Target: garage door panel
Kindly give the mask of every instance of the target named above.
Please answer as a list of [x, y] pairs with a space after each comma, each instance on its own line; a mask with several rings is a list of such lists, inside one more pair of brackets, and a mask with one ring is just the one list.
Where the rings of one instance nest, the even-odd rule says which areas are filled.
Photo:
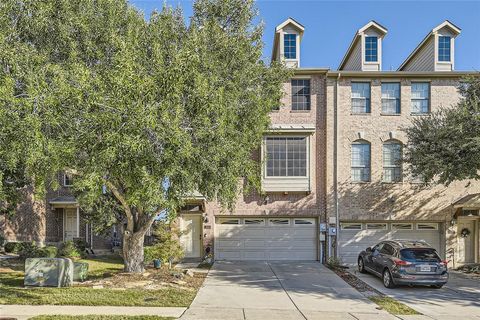
[[[440, 252], [440, 230], [415, 230], [416, 223], [412, 224], [412, 230], [392, 230], [392, 223], [387, 223], [388, 229], [386, 230], [340, 230], [339, 246], [341, 258], [344, 263], [349, 264], [355, 264], [359, 253], [367, 248], [375, 245], [382, 241], [398, 239], [419, 240], [423, 240], [427, 242]], [[363, 223], [363, 227], [365, 228], [365, 223]]]
[[219, 240], [218, 242], [219, 248], [239, 248], [243, 247], [243, 241], [241, 240]]
[[264, 248], [265, 246], [265, 241], [263, 240], [244, 240], [244, 245], [245, 249], [256, 248]]
[[316, 228], [315, 225], [304, 225], [294, 224], [294, 219], [290, 218], [281, 218], [290, 221], [288, 225], [273, 224], [266, 220], [264, 224], [245, 224], [246, 218], [242, 218], [239, 225], [235, 225], [215, 224], [215, 250], [216, 258], [220, 260], [317, 260]]

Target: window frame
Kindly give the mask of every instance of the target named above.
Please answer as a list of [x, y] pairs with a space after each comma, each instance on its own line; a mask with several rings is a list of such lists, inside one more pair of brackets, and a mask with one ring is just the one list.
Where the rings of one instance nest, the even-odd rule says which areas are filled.
[[[365, 35], [364, 40], [364, 56], [363, 58], [365, 63], [371, 63], [375, 64], [379, 62], [379, 45], [378, 36], [374, 35]], [[375, 39], [375, 42], [371, 43], [368, 42], [367, 39]], [[372, 53], [369, 54], [369, 50], [373, 52], [373, 50], [375, 51], [375, 55]], [[369, 48], [366, 46], [370, 45], [374, 45], [374, 49], [373, 47]], [[376, 60], [368, 60], [372, 58], [373, 56]]]
[[[73, 187], [73, 177], [70, 173], [70, 176], [68, 173], [64, 173], [63, 176], [63, 186], [66, 187]], [[68, 184], [67, 185], [67, 181], [68, 179], [70, 183]]]
[[[413, 231], [414, 230], [413, 225], [413, 223], [392, 223], [391, 226], [391, 230], [409, 231]], [[398, 228], [394, 227], [397, 225], [408, 225], [411, 227], [408, 229]]]
[[[371, 143], [365, 140], [361, 139], [362, 140], [357, 140], [351, 143], [350, 162], [351, 164], [350, 169], [351, 173], [350, 178], [352, 182], [357, 183], [367, 183], [371, 181]], [[354, 161], [353, 156], [354, 155], [353, 150], [355, 145], [364, 145], [368, 146], [368, 166], [354, 165]], [[360, 169], [360, 180], [354, 179], [354, 169]], [[363, 175], [362, 169], [368, 170], [368, 175], [366, 180], [362, 178], [364, 174]], [[362, 162], [360, 157], [358, 161]]]
[[[392, 139], [392, 140], [385, 141], [382, 145], [382, 183], [399, 183], [403, 182], [403, 161], [402, 163], [403, 155], [403, 145], [400, 141]], [[399, 146], [399, 164], [385, 164], [385, 152], [387, 146], [394, 146], [392, 145]], [[393, 180], [386, 180], [386, 170], [393, 170]], [[398, 179], [395, 179], [396, 176], [395, 172], [397, 168], [398, 170]]]
[[[297, 58], [297, 34], [293, 33], [284, 33], [283, 39], [284, 53], [284, 58], [287, 60], [296, 60]], [[289, 48], [289, 49], [293, 48], [293, 51], [288, 50], [288, 57], [287, 54], [287, 48]], [[292, 40], [291, 38], [293, 35], [293, 46], [290, 44], [292, 44]], [[289, 55], [293, 53], [293, 57]], [[288, 46], [287, 44], [288, 41]]]
[[[348, 223], [340, 223], [340, 226], [341, 230], [352, 231], [352, 230], [356, 231], [360, 230], [364, 230], [363, 225], [363, 223], [357, 223], [352, 222]], [[359, 228], [349, 228], [347, 227], [358, 226], [359, 226]]]
[[[240, 225], [242, 224], [240, 218], [219, 218], [217, 222], [217, 224], [226, 225]], [[226, 222], [231, 222], [229, 221], [237, 221], [237, 223], [228, 223]]]
[[[311, 109], [311, 79], [309, 78], [294, 78], [290, 80], [291, 92], [291, 110], [294, 111], [310, 111]], [[307, 82], [309, 87], [305, 86], [300, 90], [305, 90], [305, 88], [308, 88], [307, 93], [303, 93], [299, 94], [294, 92], [294, 88], [297, 88], [301, 86], [297, 85], [294, 86], [294, 82], [299, 82], [301, 81], [303, 83]], [[298, 98], [305, 97], [306, 101], [305, 106], [303, 106], [303, 102], [297, 101], [294, 102], [294, 98]]]
[[[264, 175], [265, 179], [294, 179], [298, 178], [301, 179], [305, 179], [309, 178], [310, 174], [310, 139], [309, 135], [269, 135], [264, 137], [264, 149], [263, 156], [265, 157], [264, 166]], [[289, 140], [288, 139], [305, 139], [305, 175], [288, 175], [288, 171], [289, 169], [288, 164], [289, 160], [288, 155], [288, 148], [286, 144], [285, 151], [286, 156], [285, 159], [285, 175], [268, 175], [268, 167], [269, 163], [268, 158], [268, 146], [267, 141], [272, 138]], [[295, 158], [290, 160], [296, 160]]]
[[[365, 230], [388, 230], [388, 224], [386, 223], [366, 223]], [[380, 225], [384, 227], [380, 228], [369, 228], [369, 224], [370, 226], [373, 225]]]
[[[452, 61], [452, 37], [448, 35], [440, 35], [438, 36], [437, 45], [437, 61], [441, 63], [451, 63]], [[441, 40], [449, 38], [448, 39], [448, 47], [446, 46], [442, 46], [445, 44], [441, 42]], [[448, 60], [443, 60], [443, 59], [447, 54], [448, 52]]]
[[[431, 111], [431, 84], [430, 82], [420, 81], [413, 81], [410, 86], [411, 88], [410, 107], [410, 111], [411, 115], [422, 115], [429, 114]], [[428, 86], [427, 98], [413, 98], [413, 85], [417, 85], [419, 84], [423, 84]], [[413, 102], [416, 101], [427, 101], [427, 109], [426, 111], [414, 112], [413, 109]]]
[[[291, 224], [291, 222], [289, 218], [269, 218], [268, 221], [268, 225], [271, 226], [278, 226], [289, 227]], [[274, 223], [274, 221], [282, 221], [285, 220], [288, 222], [286, 224], [280, 223]]]
[[[422, 222], [420, 223], [416, 223], [416, 230], [421, 230], [428, 231], [433, 230], [431, 231], [439, 230], [439, 223], [435, 222]], [[429, 226], [434, 227], [432, 228], [420, 228], [420, 225]]]
[[[299, 227], [308, 226], [312, 226], [316, 224], [315, 222], [315, 218], [294, 218], [293, 221], [293, 225], [296, 226], [301, 226]], [[311, 223], [301, 223], [297, 224], [297, 220], [301, 220], [306, 221]]]
[[[401, 82], [382, 82], [381, 85], [381, 114], [384, 115], [401, 115], [402, 108], [401, 105], [401, 91], [402, 85], [401, 87]], [[384, 97], [384, 85], [391, 85], [394, 84], [398, 86], [398, 97], [390, 98], [392, 97]], [[391, 112], [385, 111], [384, 106], [384, 102], [386, 102], [387, 101], [395, 101], [396, 103], [396, 110], [395, 112]]]
[[[371, 82], [365, 81], [354, 81], [356, 82], [351, 82], [351, 114], [356, 115], [367, 115], [371, 114]], [[354, 97], [354, 85], [368, 85], [368, 90], [365, 92], [368, 92], [368, 97]], [[360, 108], [358, 107], [354, 107], [354, 105], [354, 101], [358, 100], [362, 100], [362, 98], [365, 102], [365, 111], [359, 112], [361, 111], [355, 111], [355, 109], [353, 108]]]
[[[253, 226], [265, 226], [265, 219], [263, 218], [245, 218], [243, 222], [244, 225]], [[247, 221], [258, 221], [261, 223], [247, 223]]]

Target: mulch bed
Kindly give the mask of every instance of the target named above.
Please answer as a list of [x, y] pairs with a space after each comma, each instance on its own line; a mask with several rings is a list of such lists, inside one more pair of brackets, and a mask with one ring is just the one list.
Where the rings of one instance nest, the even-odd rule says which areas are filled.
[[202, 285], [206, 275], [205, 273], [193, 273], [193, 276], [185, 274], [182, 270], [165, 268], [157, 269], [150, 268], [141, 274], [117, 273], [112, 274], [108, 273], [104, 275], [104, 278], [92, 280], [88, 280], [82, 283], [79, 283], [75, 286], [101, 288], [114, 288], [119, 290], [124, 289], [139, 289], [156, 290], [169, 287], [184, 289], [196, 290]]
[[363, 294], [368, 297], [377, 296], [382, 297], [386, 295], [375, 289], [363, 281], [353, 274], [349, 272], [344, 268], [336, 268], [328, 267], [351, 286]]

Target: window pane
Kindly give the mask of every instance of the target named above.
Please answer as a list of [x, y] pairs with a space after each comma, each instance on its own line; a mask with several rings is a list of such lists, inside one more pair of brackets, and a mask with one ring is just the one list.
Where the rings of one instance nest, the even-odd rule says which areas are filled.
[[351, 151], [352, 151], [351, 158], [351, 173], [353, 181], [370, 181], [370, 144], [366, 143], [353, 143]]
[[352, 94], [351, 92], [352, 106], [352, 113], [370, 113], [370, 83], [356, 83], [352, 83], [351, 88]]
[[382, 113], [389, 114], [400, 114], [400, 83], [382, 83], [381, 87], [382, 93]]
[[294, 34], [285, 34], [284, 37], [284, 54], [286, 59], [296, 59], [296, 35]]
[[383, 169], [384, 167], [383, 176], [383, 180], [386, 182], [398, 182], [402, 180], [402, 147], [400, 143], [385, 143], [383, 146]]
[[266, 172], [267, 176], [300, 176], [304, 177], [307, 176], [307, 137], [291, 137], [287, 138], [277, 137], [266, 137], [266, 147], [267, 165]]
[[438, 60], [441, 61], [445, 61], [449, 62], [451, 61], [450, 56], [451, 41], [451, 37], [447, 36], [439, 36], [438, 41]]
[[411, 113], [429, 113], [429, 99], [430, 83], [412, 83], [411, 88]]
[[367, 36], [365, 39], [365, 61], [368, 62], [377, 62], [378, 60], [378, 41], [377, 37], [371, 36]]
[[292, 93], [292, 110], [310, 110], [310, 79], [295, 79], [291, 81]]

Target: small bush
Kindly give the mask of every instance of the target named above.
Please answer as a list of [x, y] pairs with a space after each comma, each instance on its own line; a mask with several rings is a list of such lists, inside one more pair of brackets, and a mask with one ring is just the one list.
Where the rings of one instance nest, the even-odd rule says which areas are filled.
[[71, 258], [76, 259], [74, 258], [79, 258], [81, 257], [81, 253], [75, 245], [73, 241], [67, 241], [63, 243], [61, 248], [59, 252], [59, 255], [63, 257]]
[[47, 246], [43, 248], [38, 249], [40, 250], [41, 257], [49, 258], [53, 258], [57, 257], [58, 253], [58, 248], [54, 246]]
[[144, 247], [144, 262], [147, 264], [151, 264], [154, 259], [160, 259], [163, 263], [167, 263], [170, 258], [176, 261], [180, 260], [184, 254], [183, 250], [178, 240], [179, 234], [178, 230], [173, 227], [172, 225], [167, 222], [158, 222], [154, 227], [155, 242], [154, 245]]
[[337, 269], [341, 267], [341, 261], [337, 258], [333, 257], [329, 257], [327, 260], [326, 264], [329, 268], [333, 269]]
[[21, 247], [21, 243], [19, 242], [9, 242], [5, 244], [4, 249], [6, 253], [18, 253]]
[[24, 259], [29, 258], [34, 258], [41, 257], [42, 251], [41, 253], [41, 248], [38, 247], [35, 243], [36, 242], [25, 242], [23, 243], [22, 243], [20, 248], [18, 252], [20, 258]]

